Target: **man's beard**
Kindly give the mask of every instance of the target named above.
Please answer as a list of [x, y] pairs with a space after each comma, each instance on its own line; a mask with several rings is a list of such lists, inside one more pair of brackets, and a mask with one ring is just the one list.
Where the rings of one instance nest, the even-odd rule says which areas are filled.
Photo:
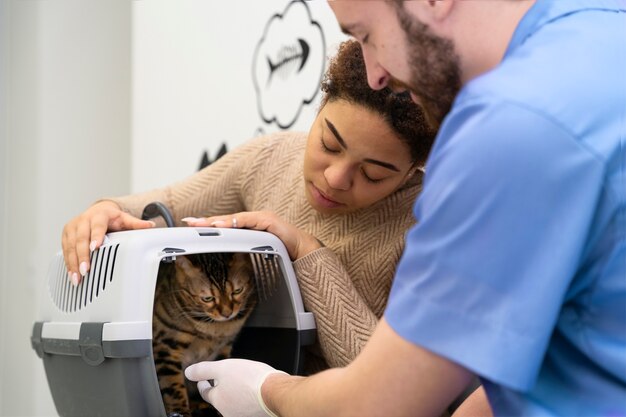
[[418, 99], [423, 108], [427, 122], [437, 130], [449, 111], [455, 98], [461, 87], [461, 78], [460, 61], [454, 50], [452, 41], [433, 35], [427, 26], [417, 20], [406, 11], [401, 2], [396, 2], [396, 11], [401, 26], [405, 32], [409, 55], [408, 60], [411, 70], [411, 78], [407, 83], [409, 88]]

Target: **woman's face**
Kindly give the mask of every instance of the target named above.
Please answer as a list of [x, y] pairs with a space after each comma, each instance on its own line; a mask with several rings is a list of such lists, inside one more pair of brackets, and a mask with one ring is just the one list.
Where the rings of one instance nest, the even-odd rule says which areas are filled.
[[402, 186], [414, 171], [409, 149], [381, 116], [375, 112], [359, 105], [352, 104], [344, 100], [337, 100], [328, 103], [322, 108], [309, 132], [304, 161], [304, 176], [307, 199], [314, 209], [323, 213], [347, 213], [369, 206], [383, 199]]

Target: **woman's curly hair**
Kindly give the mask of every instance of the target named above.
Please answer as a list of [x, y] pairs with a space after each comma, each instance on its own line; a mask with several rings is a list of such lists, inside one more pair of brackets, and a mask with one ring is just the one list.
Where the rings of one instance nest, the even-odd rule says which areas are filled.
[[413, 102], [408, 93], [395, 93], [388, 87], [375, 91], [368, 86], [365, 64], [360, 45], [357, 41], [349, 40], [340, 44], [337, 54], [332, 58], [321, 85], [323, 95], [321, 103], [321, 107], [330, 102], [341, 99], [367, 108], [381, 115], [410, 149], [412, 161], [420, 166], [425, 163], [436, 134], [429, 126], [419, 105]]

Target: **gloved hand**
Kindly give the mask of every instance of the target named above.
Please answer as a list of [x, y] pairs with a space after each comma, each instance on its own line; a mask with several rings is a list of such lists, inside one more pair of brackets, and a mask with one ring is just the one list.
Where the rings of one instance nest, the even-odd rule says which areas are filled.
[[[211, 404], [225, 417], [277, 417], [265, 404], [261, 396], [261, 386], [268, 375], [275, 373], [287, 374], [264, 363], [242, 359], [226, 359], [221, 361], [200, 362], [186, 368], [185, 375], [189, 380], [198, 382], [198, 389], [203, 399]], [[213, 387], [209, 381], [213, 381]]]

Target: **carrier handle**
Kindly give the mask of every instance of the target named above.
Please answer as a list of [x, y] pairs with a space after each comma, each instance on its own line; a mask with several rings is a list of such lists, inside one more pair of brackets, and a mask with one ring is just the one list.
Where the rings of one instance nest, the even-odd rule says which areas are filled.
[[141, 218], [143, 220], [148, 220], [157, 217], [162, 217], [165, 221], [167, 227], [175, 227], [174, 221], [172, 215], [170, 211], [164, 203], [158, 202], [153, 202], [145, 206]]

